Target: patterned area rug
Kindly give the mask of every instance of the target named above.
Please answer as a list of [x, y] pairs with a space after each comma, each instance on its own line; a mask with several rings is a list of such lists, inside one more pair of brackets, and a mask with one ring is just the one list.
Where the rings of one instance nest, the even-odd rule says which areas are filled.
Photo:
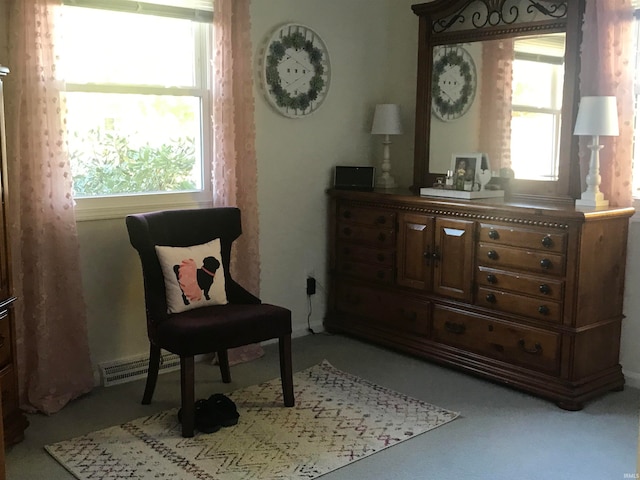
[[44, 447], [52, 456], [80, 480], [112, 479], [237, 480], [260, 479], [312, 479], [440, 426], [456, 418], [458, 414], [400, 394], [339, 370], [326, 361], [294, 375], [296, 407], [283, 408], [280, 379], [235, 391], [229, 395], [237, 405], [240, 416], [239, 424], [211, 434], [197, 434], [192, 438], [182, 439], [175, 409]]

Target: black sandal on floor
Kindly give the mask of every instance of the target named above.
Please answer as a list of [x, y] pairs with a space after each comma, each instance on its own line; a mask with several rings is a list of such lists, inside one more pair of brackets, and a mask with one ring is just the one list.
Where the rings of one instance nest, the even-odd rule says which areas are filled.
[[235, 404], [231, 399], [220, 393], [211, 395], [207, 401], [209, 409], [219, 414], [219, 419], [223, 427], [227, 427], [235, 425], [238, 423], [239, 415]]
[[[213, 433], [218, 431], [223, 426], [222, 421], [224, 420], [222, 415], [212, 409], [208, 400], [200, 399], [195, 402], [195, 418], [194, 423], [197, 430], [203, 433]], [[182, 408], [178, 412], [178, 420], [182, 422]]]

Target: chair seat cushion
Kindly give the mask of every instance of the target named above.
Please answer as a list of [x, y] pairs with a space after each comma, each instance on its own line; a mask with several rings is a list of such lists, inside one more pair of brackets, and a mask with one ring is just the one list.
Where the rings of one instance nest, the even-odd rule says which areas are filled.
[[280, 337], [291, 333], [291, 311], [285, 308], [268, 304], [227, 304], [200, 308], [170, 315], [167, 319], [159, 323], [151, 341], [158, 346], [178, 355], [198, 355]]

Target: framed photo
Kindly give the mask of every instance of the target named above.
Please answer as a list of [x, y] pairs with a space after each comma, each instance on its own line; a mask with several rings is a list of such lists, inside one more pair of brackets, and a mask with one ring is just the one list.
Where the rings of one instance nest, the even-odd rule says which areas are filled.
[[482, 165], [483, 153], [466, 153], [462, 154], [452, 154], [451, 170], [453, 170], [454, 184], [457, 182], [456, 188], [461, 190], [464, 183], [471, 182], [471, 189], [477, 182], [477, 174]]

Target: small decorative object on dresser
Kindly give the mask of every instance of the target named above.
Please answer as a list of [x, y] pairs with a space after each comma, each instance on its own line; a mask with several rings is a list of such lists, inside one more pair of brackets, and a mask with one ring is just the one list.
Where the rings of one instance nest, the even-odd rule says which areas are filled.
[[[451, 167], [454, 172], [454, 184], [457, 190], [462, 190], [471, 191], [477, 180], [476, 175], [481, 165], [483, 154], [481, 153], [469, 153], [465, 154], [453, 154], [452, 157]], [[469, 185], [469, 187], [465, 189], [465, 184]]]
[[330, 67], [328, 50], [320, 36], [313, 30], [305, 25], [295, 24], [286, 24], [276, 29], [269, 39], [264, 51], [262, 70], [262, 79], [266, 97], [270, 105], [279, 113], [290, 118], [301, 118], [315, 112], [322, 104], [328, 92], [330, 80]]

